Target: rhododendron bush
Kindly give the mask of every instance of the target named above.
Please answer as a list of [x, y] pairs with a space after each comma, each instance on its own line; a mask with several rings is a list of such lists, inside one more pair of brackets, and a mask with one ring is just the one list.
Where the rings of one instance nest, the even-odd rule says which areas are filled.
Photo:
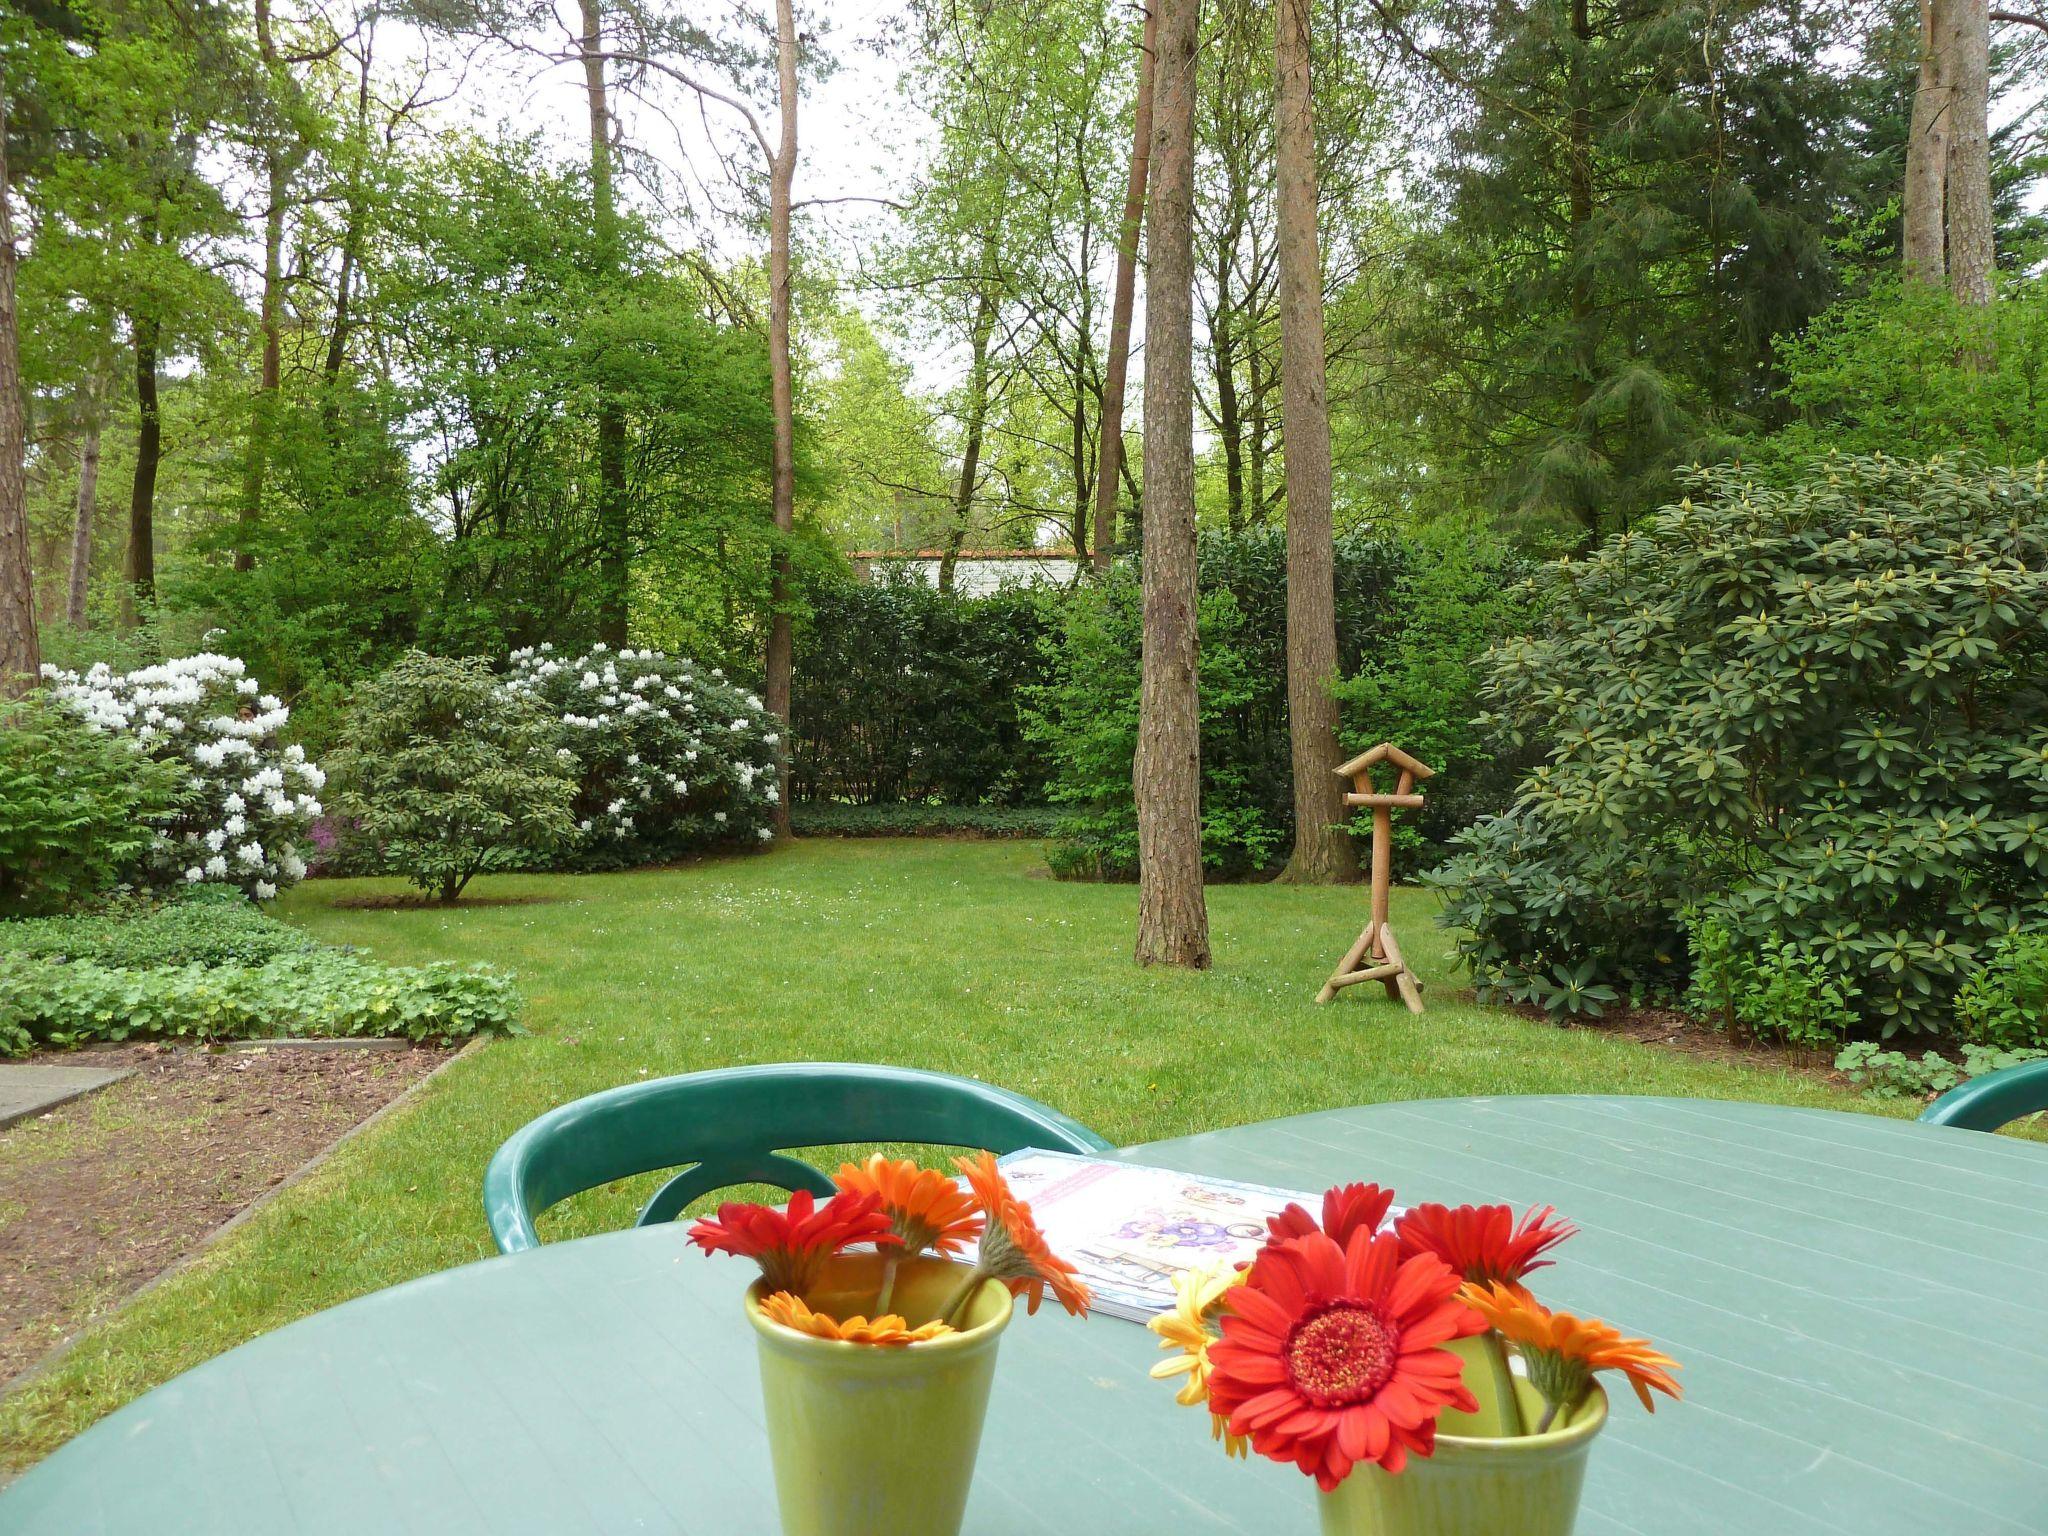
[[585, 865], [619, 868], [731, 839], [769, 840], [777, 787], [778, 724], [755, 695], [726, 678], [722, 671], [656, 651], [597, 647], [577, 656], [544, 645], [513, 652], [506, 688], [539, 699], [560, 722], [557, 751], [578, 763], [582, 778], [575, 809], [582, 838], [576, 857]]
[[305, 875], [302, 847], [312, 821], [320, 815], [325, 773], [297, 746], [278, 742], [290, 712], [279, 698], [263, 693], [240, 659], [206, 652], [121, 674], [100, 663], [82, 673], [44, 667], [49, 695], [82, 718], [92, 730], [129, 736], [154, 758], [182, 766], [191, 785], [176, 814], [157, 826], [157, 838], [143, 859], [142, 878], [153, 883], [231, 884], [262, 900]]

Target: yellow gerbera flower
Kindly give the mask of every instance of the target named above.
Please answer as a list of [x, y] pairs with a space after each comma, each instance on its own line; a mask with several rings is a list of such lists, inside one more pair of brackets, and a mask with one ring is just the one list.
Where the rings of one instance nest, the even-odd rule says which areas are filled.
[[[1187, 1378], [1177, 1392], [1176, 1401], [1189, 1406], [1207, 1403], [1210, 1371], [1209, 1348], [1220, 1336], [1210, 1327], [1214, 1318], [1227, 1308], [1229, 1291], [1243, 1282], [1246, 1272], [1224, 1262], [1207, 1267], [1179, 1271], [1172, 1277], [1177, 1301], [1173, 1310], [1149, 1319], [1148, 1327], [1160, 1337], [1162, 1350], [1180, 1350], [1174, 1357], [1156, 1363], [1149, 1373], [1156, 1379], [1168, 1380], [1183, 1375]], [[1248, 1438], [1231, 1433], [1223, 1416], [1211, 1414], [1212, 1439], [1221, 1440], [1229, 1456], [1244, 1457], [1248, 1450]]]

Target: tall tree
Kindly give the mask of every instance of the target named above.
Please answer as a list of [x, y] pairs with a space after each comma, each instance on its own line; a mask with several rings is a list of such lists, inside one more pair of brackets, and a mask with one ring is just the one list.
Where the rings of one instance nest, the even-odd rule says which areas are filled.
[[1910, 123], [1902, 201], [1904, 270], [1911, 279], [1938, 284], [1945, 279], [1945, 241], [1949, 140], [1952, 129], [1952, 27], [1948, 16], [1954, 0], [1919, 0], [1920, 38], [1917, 77]]
[[769, 356], [773, 417], [772, 518], [778, 541], [772, 558], [769, 628], [765, 659], [765, 699], [768, 709], [782, 724], [783, 749], [778, 753], [778, 794], [773, 827], [779, 840], [790, 835], [789, 733], [793, 659], [790, 538], [793, 534], [795, 481], [794, 446], [795, 422], [790, 350], [792, 189], [798, 154], [798, 51], [792, 0], [776, 0], [776, 53], [780, 126], [777, 146], [770, 159], [770, 283]]
[[1139, 728], [1134, 767], [1139, 849], [1139, 917], [1135, 952], [1137, 961], [1206, 969], [1211, 960], [1202, 876], [1193, 397], [1193, 268], [1194, 132], [1200, 0], [1154, 0], [1158, 13], [1154, 62], [1155, 117], [1150, 158], [1150, 198], [1146, 221], [1147, 279], [1143, 513], [1143, 649]]
[[86, 624], [97, 485], [101, 451], [101, 408], [96, 386], [90, 381], [79, 390], [80, 424], [80, 445], [65, 613], [67, 622], [76, 629]]
[[1142, 29], [1131, 155], [1118, 242], [1111, 318], [1098, 439], [1093, 564], [1098, 573], [1109, 570], [1117, 546], [1116, 525], [1117, 485], [1123, 457], [1123, 416], [1129, 360], [1137, 259], [1144, 212], [1152, 129], [1156, 10], [1148, 5]]
[[1287, 560], [1287, 669], [1296, 838], [1285, 878], [1308, 884], [1356, 879], [1359, 865], [1344, 823], [1343, 785], [1334, 772], [1339, 763], [1338, 706], [1330, 690], [1338, 671], [1335, 607], [1331, 456], [1318, 217], [1317, 151], [1311, 61], [1309, 0], [1279, 0], [1275, 36], [1275, 126]]
[[1954, 120], [1948, 143], [1947, 206], [1947, 268], [1952, 293], [1959, 302], [1981, 306], [1992, 301], [1995, 260], [1989, 126], [1990, 84], [1990, 21], [1988, 0], [1946, 0], [1953, 89], [1948, 101]]
[[[618, 402], [610, 389], [601, 386], [596, 406], [598, 446], [598, 520], [601, 542], [598, 629], [600, 641], [622, 648], [628, 640], [631, 549], [630, 513], [625, 482], [626, 430]], [[580, 0], [594, 246], [601, 279], [615, 277], [620, 266], [619, 223], [613, 165], [612, 115], [607, 88], [601, 0]]]
[[18, 697], [34, 686], [39, 676], [40, 656], [28, 544], [26, 477], [26, 425], [16, 305], [16, 252], [6, 140], [7, 122], [7, 78], [0, 66], [0, 698]]

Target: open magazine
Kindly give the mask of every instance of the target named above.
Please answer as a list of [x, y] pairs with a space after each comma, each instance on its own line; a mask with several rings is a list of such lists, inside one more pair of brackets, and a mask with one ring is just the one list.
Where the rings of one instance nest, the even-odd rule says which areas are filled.
[[1174, 1307], [1171, 1277], [1177, 1271], [1224, 1261], [1233, 1264], [1252, 1260], [1265, 1240], [1267, 1219], [1295, 1201], [1315, 1210], [1317, 1197], [1275, 1188], [1045, 1150], [1027, 1149], [1001, 1157], [999, 1165], [1018, 1197], [1028, 1203], [1052, 1251], [1073, 1265], [1094, 1296], [1093, 1310], [1140, 1322]]

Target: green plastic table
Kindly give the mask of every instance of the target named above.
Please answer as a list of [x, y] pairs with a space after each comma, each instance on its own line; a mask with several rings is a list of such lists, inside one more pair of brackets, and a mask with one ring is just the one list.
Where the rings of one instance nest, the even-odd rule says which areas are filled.
[[[2008, 1138], [1862, 1116], [1706, 1101], [1560, 1097], [1425, 1101], [1340, 1110], [1126, 1149], [1130, 1159], [1311, 1190], [1351, 1177], [1391, 1182], [1405, 1200], [1552, 1202], [1584, 1229], [1542, 1277], [1546, 1297], [1648, 1335], [1683, 1361], [1687, 1399], [1647, 1417], [1624, 1390], [1591, 1460], [1581, 1533], [1983, 1536], [2048, 1530], [2048, 1150]], [[67, 1445], [0, 1495], [0, 1530], [9, 1536], [578, 1533], [774, 1533], [776, 1523], [751, 1336], [738, 1307], [751, 1266], [688, 1249], [681, 1226], [655, 1226], [494, 1258], [370, 1295], [252, 1341], [148, 1394]], [[1311, 1532], [1316, 1526], [1308, 1480], [1271, 1462], [1230, 1462], [1210, 1442], [1205, 1421], [1146, 1375], [1156, 1342], [1141, 1326], [1101, 1316], [1077, 1323], [1051, 1310], [1015, 1322], [1003, 1348], [966, 1529], [981, 1536]]]

